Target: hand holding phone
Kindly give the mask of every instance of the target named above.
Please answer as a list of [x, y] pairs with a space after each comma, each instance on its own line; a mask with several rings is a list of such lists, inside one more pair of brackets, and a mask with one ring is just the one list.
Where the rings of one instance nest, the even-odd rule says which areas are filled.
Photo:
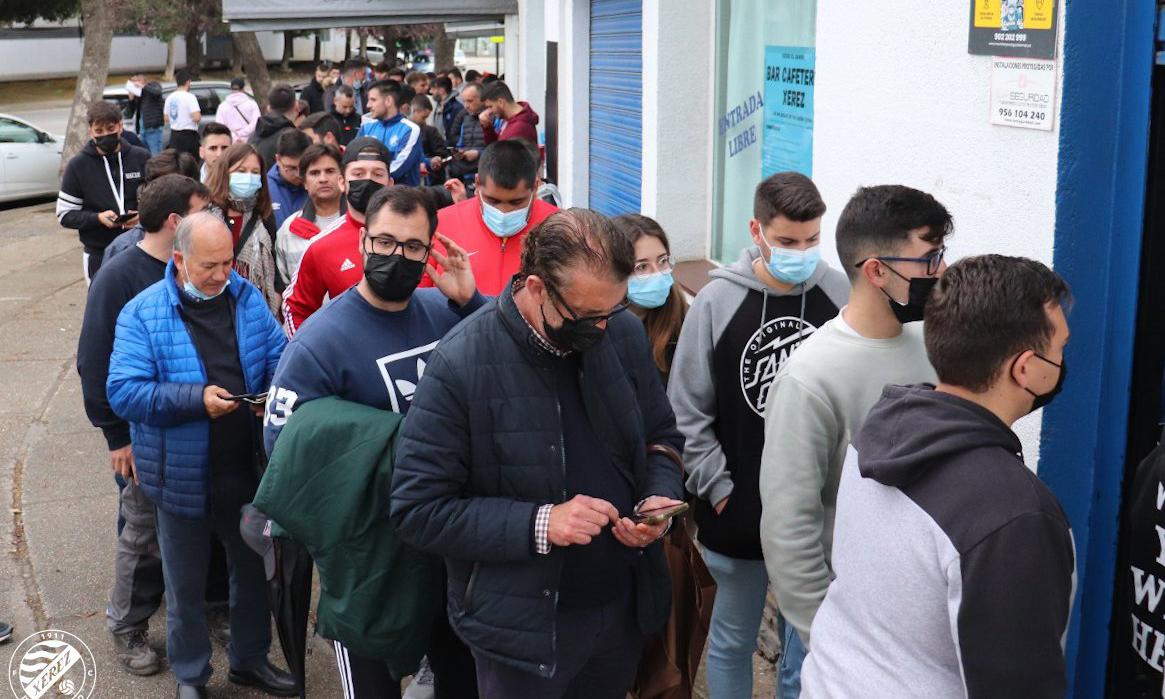
[[266, 392], [232, 395], [224, 397], [224, 400], [236, 402], [245, 402], [254, 405], [263, 405], [266, 401], [268, 393]]
[[688, 503], [679, 503], [679, 504], [640, 510], [631, 515], [630, 519], [634, 523], [638, 524], [640, 523], [652, 525], [662, 524], [674, 517], [684, 513], [689, 509]]
[[119, 215], [113, 220], [116, 225], [121, 225], [133, 219], [138, 215], [138, 211], [127, 211], [126, 213]]

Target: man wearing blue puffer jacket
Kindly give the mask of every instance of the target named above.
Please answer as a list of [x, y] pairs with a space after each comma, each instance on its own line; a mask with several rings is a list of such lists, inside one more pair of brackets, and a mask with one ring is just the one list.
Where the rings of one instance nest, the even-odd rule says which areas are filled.
[[256, 411], [236, 397], [263, 392], [270, 383], [286, 339], [258, 289], [232, 271], [233, 245], [229, 228], [215, 215], [198, 213], [185, 217], [177, 228], [174, 253], [163, 278], [130, 301], [119, 315], [107, 383], [107, 396], [115, 413], [130, 423], [137, 481], [157, 509], [157, 531], [166, 583], [167, 621], [167, 653], [181, 699], [204, 697], [210, 673], [211, 648], [203, 606], [212, 530], [227, 548], [231, 582], [230, 680], [280, 696], [296, 696], [296, 680], [267, 661], [271, 639], [263, 560], [243, 543], [239, 531], [240, 508], [254, 498], [259, 478], [255, 460], [262, 448]]
[[371, 85], [368, 94], [368, 113], [375, 120], [364, 123], [356, 137], [369, 136], [381, 141], [388, 149], [392, 155], [390, 174], [394, 183], [398, 185], [420, 186], [420, 168], [423, 158], [420, 127], [404, 117], [400, 110], [402, 104], [407, 103], [402, 96], [401, 87], [391, 81], [383, 81]]

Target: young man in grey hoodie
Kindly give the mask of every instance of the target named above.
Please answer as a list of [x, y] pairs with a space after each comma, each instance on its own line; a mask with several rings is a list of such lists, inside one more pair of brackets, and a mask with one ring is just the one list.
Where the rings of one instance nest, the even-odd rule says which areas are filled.
[[903, 324], [921, 320], [928, 294], [945, 268], [943, 241], [953, 228], [949, 212], [929, 194], [897, 184], [859, 188], [840, 216], [836, 230], [837, 253], [853, 285], [848, 305], [816, 334], [784, 365], [773, 386], [765, 421], [765, 444], [760, 466], [761, 534], [764, 558], [782, 616], [788, 623], [784, 633], [785, 658], [781, 668], [782, 699], [798, 697], [800, 662], [809, 643], [810, 625], [832, 577], [830, 558], [838, 482], [846, 448], [886, 384], [908, 384], [934, 381], [934, 372], [926, 358], [920, 329]]
[[1010, 425], [1049, 402], [1060, 392], [1066, 375], [1064, 351], [1069, 335], [1064, 308], [1070, 296], [1066, 282], [1044, 265], [1031, 259], [988, 255], [960, 260], [945, 273], [926, 308], [925, 349], [938, 375], [938, 386], [887, 386], [847, 451], [838, 494], [833, 554], [835, 577], [813, 623], [813, 646], [804, 666], [804, 697], [942, 697], [1047, 699], [1064, 697], [1068, 689], [1063, 648], [1075, 586], [1075, 553], [1068, 521], [1055, 496], [1023, 462], [1020, 442]]
[[758, 473], [763, 443], [763, 416], [777, 372], [798, 345], [837, 314], [850, 295], [846, 276], [819, 261], [820, 226], [825, 206], [815, 185], [806, 176], [790, 172], [775, 174], [757, 186], [750, 229], [754, 244], [743, 250], [739, 262], [711, 273], [712, 280], [699, 292], [687, 316], [674, 356], [669, 394], [686, 446], [687, 489], [695, 495], [694, 512], [708, 565], [718, 585], [709, 638], [708, 679], [712, 699], [749, 699], [752, 695], [752, 660], [768, 587], [759, 534], [760, 508]]

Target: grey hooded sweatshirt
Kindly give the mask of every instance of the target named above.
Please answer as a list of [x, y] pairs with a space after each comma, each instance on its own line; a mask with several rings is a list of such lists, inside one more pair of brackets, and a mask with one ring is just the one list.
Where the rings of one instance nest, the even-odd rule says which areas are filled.
[[888, 386], [848, 450], [839, 488], [833, 548], [834, 579], [812, 625], [812, 645], [802, 670], [802, 699], [863, 697], [926, 698], [943, 697], [1045, 699], [1065, 697], [1067, 687], [1063, 647], [1075, 585], [1075, 553], [1068, 521], [1053, 493], [1023, 463], [1019, 439], [996, 415], [975, 403], [923, 386]]
[[[759, 467], [764, 441], [764, 414], [773, 380], [792, 352], [837, 313], [848, 300], [850, 285], [844, 274], [820, 261], [813, 275], [803, 284], [783, 294], [762, 283], [753, 272], [753, 262], [761, 255], [757, 246], [745, 248], [737, 262], [711, 272], [711, 281], [698, 293], [683, 325], [672, 364], [668, 391], [680, 431], [684, 434], [688, 491], [696, 496], [693, 509], [701, 542], [713, 551], [733, 558], [759, 560], [762, 556], [759, 530], [761, 509], [758, 488]], [[728, 496], [727, 508], [717, 516], [713, 506]]]

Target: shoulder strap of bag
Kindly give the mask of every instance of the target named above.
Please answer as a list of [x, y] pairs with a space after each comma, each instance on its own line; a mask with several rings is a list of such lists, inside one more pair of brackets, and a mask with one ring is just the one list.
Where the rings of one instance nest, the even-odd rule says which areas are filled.
[[250, 217], [240, 233], [239, 240], [235, 246], [234, 253], [237, 257], [251, 236], [259, 218], [252, 213]]
[[682, 476], [684, 473], [684, 466], [681, 454], [675, 449], [669, 445], [657, 443], [648, 445], [647, 450], [648, 455], [657, 454], [663, 456], [673, 462], [680, 471]]

